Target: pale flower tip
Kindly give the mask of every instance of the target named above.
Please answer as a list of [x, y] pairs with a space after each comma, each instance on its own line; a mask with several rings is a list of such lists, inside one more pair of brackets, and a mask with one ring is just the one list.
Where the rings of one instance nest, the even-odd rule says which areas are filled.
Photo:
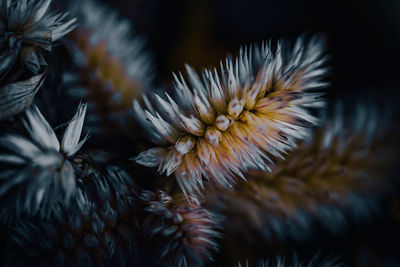
[[155, 147], [157, 148], [152, 148], [148, 150], [141, 152], [138, 156], [131, 158], [133, 161], [141, 165], [149, 167], [154, 167], [159, 165], [160, 164], [165, 153], [165, 151], [163, 148], [159, 148]]
[[308, 113], [308, 108], [321, 108], [323, 104], [316, 94], [309, 91], [319, 88], [326, 73], [325, 60], [320, 49], [312, 43], [300, 38], [294, 46], [279, 41], [275, 47], [269, 42], [261, 47], [257, 46], [242, 47], [236, 59], [226, 58], [226, 64], [222, 63], [220, 72], [215, 69], [204, 70], [200, 75], [190, 65], [185, 65], [187, 80], [181, 73], [173, 74], [175, 95], [173, 100], [168, 96], [166, 101], [157, 96], [159, 106], [149, 105], [147, 113], [151, 125], [142, 124], [145, 128], [152, 129], [161, 137], [158, 145], [171, 150], [162, 157], [158, 170], [169, 174], [176, 171], [177, 182], [185, 193], [201, 194], [202, 179], [206, 178], [224, 187], [228, 187], [240, 177], [244, 178], [244, 173], [250, 168], [268, 169], [262, 165], [272, 164], [274, 157], [281, 157], [287, 152], [295, 148], [296, 141], [307, 137], [307, 129], [318, 121]]
[[76, 113], [68, 125], [66, 130], [63, 136], [61, 144], [62, 150], [69, 156], [70, 156], [76, 153], [80, 148], [83, 144], [84, 143], [79, 143], [79, 141], [81, 134], [86, 113], [87, 108], [87, 104], [85, 103], [80, 103]]

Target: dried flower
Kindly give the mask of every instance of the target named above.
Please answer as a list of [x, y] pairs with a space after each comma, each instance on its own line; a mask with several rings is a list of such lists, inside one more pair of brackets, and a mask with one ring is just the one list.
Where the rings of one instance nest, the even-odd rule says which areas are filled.
[[185, 199], [179, 201], [179, 197], [172, 198], [162, 191], [156, 193], [149, 191], [143, 191], [141, 199], [145, 204], [145, 210], [147, 213], [144, 220], [144, 232], [150, 240], [150, 245], [155, 253], [154, 257], [164, 263], [171, 264], [174, 266], [181, 266], [185, 264], [199, 266], [207, 262], [212, 260], [212, 253], [216, 251], [218, 247], [215, 239], [219, 237], [217, 230], [218, 226], [213, 215], [208, 211], [193, 202], [190, 202]]
[[283, 267], [287, 266], [294, 267], [340, 267], [347, 266], [342, 262], [341, 262], [335, 257], [324, 257], [326, 258], [321, 257], [319, 253], [315, 254], [309, 261], [300, 260], [298, 254], [295, 253], [290, 259], [286, 257], [278, 255], [274, 257], [270, 257], [265, 259], [261, 259], [254, 263], [247, 261], [244, 263], [239, 262], [234, 265], [237, 267]]
[[120, 17], [116, 11], [109, 7], [92, 0], [71, 1], [70, 10], [72, 14], [78, 18], [80, 23], [70, 36], [75, 46], [74, 52], [80, 67], [76, 73], [70, 73], [74, 79], [68, 85], [70, 93], [80, 99], [82, 95], [87, 97], [89, 104], [93, 104], [93, 113], [89, 105], [88, 120], [96, 123], [101, 122], [115, 123], [117, 119], [124, 120], [124, 112], [130, 111], [133, 99], [139, 97], [149, 85], [153, 76], [151, 58], [144, 48], [144, 40], [135, 34], [129, 21]]
[[321, 41], [315, 38], [306, 42], [300, 37], [292, 48], [285, 43], [279, 42], [275, 50], [269, 45], [264, 44], [261, 49], [256, 46], [241, 49], [237, 60], [227, 59], [225, 65], [221, 62], [221, 71], [213, 70], [205, 70], [200, 78], [191, 67], [186, 66], [191, 86], [187, 85], [183, 77], [175, 77], [175, 100], [166, 94], [167, 100], [155, 94], [156, 111], [145, 97], [146, 111], [142, 110], [137, 100], [133, 104], [138, 119], [144, 126], [148, 134], [159, 146], [140, 153], [135, 159], [137, 163], [151, 167], [157, 166], [160, 173], [175, 174], [178, 183], [185, 194], [199, 193], [203, 183], [202, 176], [225, 187], [230, 187], [237, 176], [244, 178], [242, 172], [254, 168], [264, 170], [269, 168], [267, 163], [271, 156], [280, 157], [295, 146], [294, 139], [302, 139], [306, 134], [307, 127], [316, 123], [317, 119], [308, 113], [305, 108], [323, 106], [324, 102], [319, 98], [322, 94], [309, 92], [327, 85], [320, 80], [326, 75], [325, 58], [322, 54]]
[[18, 58], [28, 69], [37, 74], [40, 69], [40, 65], [47, 65], [41, 54], [41, 50], [51, 51], [52, 47], [52, 43], [65, 35], [75, 27], [75, 18], [65, 22], [66, 14], [60, 14], [54, 15], [48, 10], [52, 0], [32, 0], [28, 1], [6, 0], [0, 0], [0, 74], [11, 67]]
[[98, 207], [102, 207], [107, 204], [111, 205], [115, 208], [114, 204], [124, 199], [127, 200], [135, 195], [136, 195], [137, 188], [134, 183], [132, 177], [122, 168], [110, 163], [110, 159], [111, 155], [103, 151], [95, 150], [91, 151], [85, 151], [85, 153], [80, 153], [75, 155], [73, 161], [79, 168], [76, 169], [76, 173], [79, 182], [82, 186], [82, 189], [85, 193], [90, 201]]
[[31, 265], [50, 266], [58, 265], [67, 266], [94, 266], [103, 265], [110, 261], [110, 258], [105, 241], [102, 237], [102, 232], [104, 229], [104, 224], [97, 215], [93, 217], [89, 206], [86, 206], [84, 210], [80, 209], [72, 209], [66, 210], [61, 207], [51, 219], [36, 221], [20, 221], [14, 228], [8, 261], [21, 266]]
[[62, 204], [56, 207], [52, 217], [39, 220], [22, 220], [15, 226], [8, 261], [22, 265], [37, 264], [48, 266], [58, 265], [67, 266], [138, 266], [139, 259], [146, 266], [143, 260], [145, 256], [137, 253], [144, 253], [136, 244], [136, 215], [133, 211], [131, 202], [120, 199], [116, 208], [112, 208], [108, 203], [101, 207], [95, 207], [82, 190], [78, 190], [72, 203], [68, 208]]
[[[86, 103], [79, 106], [78, 110], [66, 129], [61, 141], [58, 140], [54, 131], [35, 105], [26, 110], [26, 119], [23, 119], [23, 123], [31, 138], [31, 140], [19, 135], [11, 134], [4, 136], [0, 139], [0, 144], [13, 153], [0, 155], [0, 163], [6, 164], [10, 167], [0, 173], [2, 184], [0, 188], [0, 197], [8, 196], [14, 200], [7, 205], [18, 214], [24, 212], [29, 214], [34, 213], [40, 210], [40, 215], [47, 215], [52, 205], [62, 199], [67, 203], [76, 190], [76, 179], [74, 169], [70, 160], [85, 142], [88, 136], [79, 142], [86, 110]], [[5, 218], [6, 208], [1, 211], [2, 218]]]
[[0, 121], [10, 116], [17, 114], [21, 112], [32, 103], [35, 95], [41, 86], [45, 78], [44, 73], [39, 75], [31, 77], [30, 79], [24, 81], [20, 81], [8, 84], [0, 88]]
[[[336, 235], [344, 232], [349, 222], [366, 222], [379, 208], [379, 197], [389, 194], [393, 179], [392, 172], [398, 162], [399, 151], [395, 128], [391, 120], [393, 114], [378, 113], [371, 105], [360, 105], [355, 112], [343, 112], [341, 105], [337, 105], [334, 119], [328, 119], [323, 128], [315, 130], [312, 135], [284, 160], [279, 160], [271, 173], [256, 171], [247, 174], [249, 181], [238, 186], [237, 190], [229, 192], [215, 188], [207, 191], [205, 207], [226, 217], [230, 230], [249, 242], [255, 238], [262, 238], [270, 243], [290, 241], [303, 242], [315, 236], [319, 230]], [[357, 114], [352, 119], [349, 114]]]

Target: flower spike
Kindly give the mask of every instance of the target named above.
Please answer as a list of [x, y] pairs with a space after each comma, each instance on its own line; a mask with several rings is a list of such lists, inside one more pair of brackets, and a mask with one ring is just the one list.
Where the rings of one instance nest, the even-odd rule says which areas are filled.
[[200, 191], [203, 177], [228, 189], [248, 169], [268, 170], [270, 166], [264, 162], [270, 162], [272, 157], [282, 158], [285, 153], [295, 147], [295, 140], [304, 138], [307, 134], [306, 129], [317, 123], [317, 119], [307, 112], [306, 108], [321, 108], [325, 103], [320, 99], [321, 93], [312, 91], [328, 85], [323, 79], [327, 71], [325, 64], [326, 58], [323, 54], [321, 40], [313, 38], [307, 41], [300, 37], [292, 47], [284, 42], [279, 42], [274, 50], [270, 44], [264, 43], [260, 48], [256, 46], [242, 48], [235, 60], [228, 58], [221, 66], [221, 70], [204, 70], [200, 77], [190, 66], [186, 66], [189, 81], [189, 85], [180, 73], [174, 76], [175, 82], [174, 92], [176, 97], [155, 95], [154, 106], [145, 97], [146, 111], [141, 107], [138, 101], [134, 101], [134, 108], [137, 119], [144, 127], [151, 138], [158, 146], [140, 154], [134, 159], [137, 163], [151, 167], [158, 167], [159, 172], [169, 175], [175, 173], [177, 182], [187, 196]]

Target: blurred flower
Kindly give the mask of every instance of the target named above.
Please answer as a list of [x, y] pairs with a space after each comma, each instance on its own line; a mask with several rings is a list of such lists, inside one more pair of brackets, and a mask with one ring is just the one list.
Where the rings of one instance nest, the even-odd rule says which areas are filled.
[[141, 198], [144, 203], [147, 214], [143, 223], [144, 233], [151, 242], [150, 243], [154, 252], [154, 258], [159, 260], [163, 263], [175, 266], [183, 266], [186, 264], [196, 266], [200, 266], [207, 262], [212, 261], [212, 253], [216, 251], [218, 247], [215, 239], [220, 236], [217, 230], [218, 226], [214, 216], [208, 211], [197, 204], [178, 197], [172, 198], [162, 191], [156, 193], [149, 191], [143, 191]]
[[102, 235], [106, 224], [97, 216], [92, 212], [90, 206], [87, 202], [83, 201], [79, 208], [74, 207], [66, 210], [61, 205], [51, 218], [45, 220], [33, 221], [22, 220], [14, 228], [8, 261], [19, 266], [35, 265], [46, 266], [95, 266], [104, 265], [110, 262], [110, 257], [106, 243]]
[[94, 0], [85, 0], [83, 1], [71, 1], [69, 8], [72, 14], [79, 19], [80, 24], [70, 36], [73, 42], [74, 47], [72, 51], [79, 67], [76, 73], [72, 72], [69, 93], [79, 98], [86, 96], [89, 103], [88, 119], [95, 122], [100, 119], [104, 122], [113, 123], [124, 118], [124, 112], [130, 110], [133, 99], [141, 96], [149, 85], [153, 76], [151, 58], [144, 48], [144, 40], [135, 34], [129, 21], [120, 17], [116, 11]]
[[297, 254], [294, 254], [292, 258], [288, 258], [278, 255], [277, 256], [264, 259], [261, 259], [254, 263], [247, 261], [244, 263], [239, 262], [234, 266], [239, 267], [283, 267], [287, 266], [294, 267], [341, 267], [346, 265], [338, 260], [338, 259], [334, 257], [330, 257], [322, 258], [318, 252], [308, 261], [304, 261], [300, 260]]
[[32, 0], [28, 1], [4, 0], [0, 0], [0, 74], [11, 67], [19, 57], [24, 65], [34, 73], [37, 74], [40, 69], [40, 65], [47, 65], [41, 54], [41, 50], [51, 51], [53, 42], [59, 39], [72, 30], [75, 26], [75, 18], [65, 22], [66, 14], [59, 14], [55, 15], [48, 11], [51, 0]]
[[79, 153], [75, 155], [73, 161], [79, 168], [76, 168], [76, 175], [82, 189], [93, 204], [100, 208], [107, 204], [111, 205], [115, 208], [116, 203], [123, 199], [127, 201], [135, 195], [136, 195], [137, 188], [129, 174], [122, 168], [112, 164], [110, 159], [111, 155], [103, 151], [96, 150], [94, 151], [89, 151], [85, 153]]
[[159, 146], [140, 153], [135, 159], [137, 163], [151, 167], [157, 166], [160, 173], [175, 174], [178, 183], [185, 194], [199, 193], [203, 185], [202, 176], [225, 187], [230, 187], [238, 175], [243, 178], [243, 172], [254, 168], [264, 170], [270, 168], [265, 162], [271, 161], [270, 156], [282, 158], [284, 153], [295, 146], [295, 139], [305, 138], [307, 127], [316, 123], [317, 119], [308, 113], [305, 108], [323, 106], [324, 102], [320, 99], [321, 93], [313, 93], [309, 91], [328, 85], [320, 80], [325, 76], [327, 69], [324, 65], [326, 57], [322, 55], [321, 41], [314, 37], [307, 42], [299, 38], [292, 49], [287, 43], [279, 42], [274, 50], [271, 44], [263, 44], [261, 48], [253, 45], [250, 49], [242, 48], [237, 60], [227, 59], [225, 65], [221, 63], [220, 74], [216, 69], [203, 71], [201, 79], [190, 66], [186, 66], [191, 87], [189, 87], [182, 76], [175, 76], [175, 100], [166, 93], [166, 100], [155, 94], [156, 110], [145, 97], [147, 110], [143, 110], [137, 101], [134, 102], [135, 115], [143, 125], [148, 134]]
[[10, 116], [17, 114], [21, 112], [32, 103], [35, 95], [39, 89], [42, 85], [45, 78], [44, 73], [39, 75], [34, 76], [29, 79], [24, 81], [20, 81], [8, 84], [0, 88], [0, 121]]
[[[1, 181], [0, 194], [1, 197], [9, 196], [12, 200], [7, 206], [18, 214], [25, 212], [29, 214], [33, 214], [40, 210], [40, 215], [47, 215], [51, 206], [55, 203], [62, 199], [67, 203], [69, 202], [76, 189], [76, 181], [74, 169], [70, 160], [85, 142], [88, 136], [79, 142], [86, 111], [86, 103], [79, 106], [78, 111], [68, 125], [60, 143], [54, 131], [35, 105], [26, 110], [26, 119], [23, 119], [23, 123], [31, 138], [31, 140], [21, 136], [13, 134], [3, 136], [0, 140], [0, 144], [13, 153], [0, 155], [0, 163], [5, 164], [10, 168], [2, 170], [0, 174]], [[0, 213], [2, 218], [7, 217], [7, 209], [3, 209]]]
[[[229, 191], [210, 188], [207, 192], [204, 205], [211, 210], [226, 217], [228, 231], [235, 234], [241, 241], [251, 242], [262, 239], [272, 243], [290, 241], [302, 243], [317, 237], [317, 232], [331, 233], [336, 236], [344, 232], [349, 223], [364, 222], [372, 217], [379, 209], [380, 198], [388, 195], [392, 189], [394, 169], [398, 163], [399, 151], [396, 125], [391, 111], [378, 113], [377, 109], [369, 105], [359, 105], [355, 112], [344, 112], [343, 107], [337, 104], [334, 119], [327, 119], [324, 127], [317, 130], [284, 160], [279, 160], [271, 173], [256, 171], [247, 174], [249, 181], [238, 186], [236, 190]], [[356, 114], [352, 118], [349, 114]]]

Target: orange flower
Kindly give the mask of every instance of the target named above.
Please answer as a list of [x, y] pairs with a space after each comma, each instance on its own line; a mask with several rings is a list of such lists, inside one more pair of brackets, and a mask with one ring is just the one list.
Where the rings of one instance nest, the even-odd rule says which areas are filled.
[[160, 173], [170, 174], [175, 173], [177, 181], [185, 195], [200, 194], [203, 186], [203, 176], [212, 181], [225, 187], [230, 187], [237, 177], [243, 177], [243, 172], [254, 168], [264, 170], [270, 168], [264, 163], [271, 160], [271, 156], [279, 157], [295, 146], [295, 139], [302, 139], [306, 134], [305, 128], [316, 123], [317, 119], [308, 113], [305, 108], [323, 106], [324, 102], [319, 99], [321, 93], [309, 92], [314, 89], [318, 89], [328, 84], [321, 81], [327, 70], [324, 66], [326, 58], [322, 56], [321, 42], [316, 37], [306, 42], [300, 37], [292, 48], [284, 42], [278, 42], [276, 49], [272, 49], [271, 44], [263, 44], [261, 48], [254, 46], [242, 49], [236, 60], [226, 59], [225, 64], [221, 63], [221, 70], [204, 70], [201, 79], [193, 69], [187, 66], [190, 87], [183, 78], [175, 76], [174, 99], [167, 94], [165, 99], [156, 94], [154, 99], [156, 111], [152, 106], [148, 99], [144, 98], [147, 110], [143, 110], [137, 101], [133, 101], [137, 119], [144, 125], [150, 136], [159, 146], [143, 152], [134, 159], [137, 163], [151, 167], [157, 166]]

